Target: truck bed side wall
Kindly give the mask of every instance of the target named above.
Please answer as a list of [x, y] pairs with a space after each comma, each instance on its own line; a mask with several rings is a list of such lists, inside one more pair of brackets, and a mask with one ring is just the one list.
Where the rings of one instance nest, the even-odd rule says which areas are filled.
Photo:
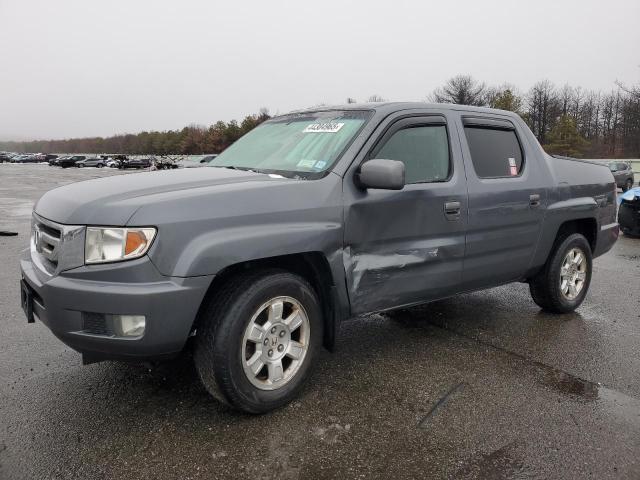
[[590, 162], [577, 160], [561, 159], [546, 155], [546, 159], [555, 187], [551, 189], [548, 208], [543, 227], [541, 239], [532, 264], [533, 270], [544, 265], [553, 246], [557, 234], [563, 223], [576, 220], [591, 219], [595, 220], [597, 237], [594, 252], [594, 256], [605, 253], [614, 243], [600, 235], [602, 229], [615, 224], [616, 220], [616, 209], [613, 177], [607, 167]]

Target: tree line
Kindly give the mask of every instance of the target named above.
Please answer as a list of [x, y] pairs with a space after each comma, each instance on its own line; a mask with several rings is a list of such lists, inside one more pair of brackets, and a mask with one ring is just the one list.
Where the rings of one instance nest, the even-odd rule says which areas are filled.
[[577, 157], [600, 158], [640, 158], [640, 86], [628, 87], [619, 83], [609, 92], [593, 91], [567, 85], [559, 87], [546, 80], [535, 83], [528, 91], [521, 93], [513, 85], [488, 86], [467, 75], [459, 75], [448, 80], [445, 85], [434, 90], [429, 99], [438, 102], [485, 106], [516, 112], [523, 118], [548, 153]]
[[267, 109], [262, 109], [258, 114], [248, 115], [239, 124], [235, 119], [229, 122], [219, 121], [209, 127], [193, 124], [185, 127], [180, 130], [156, 131], [146, 131], [136, 134], [126, 134], [107, 137], [95, 137], [59, 140], [41, 140], [22, 142], [0, 142], [0, 150], [15, 152], [44, 153], [109, 153], [157, 155], [219, 153], [242, 136], [270, 117]]
[[[547, 80], [538, 81], [527, 92], [522, 92], [512, 85], [489, 86], [468, 75], [457, 75], [428, 95], [428, 101], [490, 107], [516, 112], [523, 118], [548, 153], [577, 157], [600, 158], [640, 158], [640, 85], [628, 87], [620, 83], [607, 92], [589, 90], [568, 85], [557, 86]], [[0, 142], [0, 150], [19, 152], [112, 153], [160, 155], [183, 154], [218, 153], [271, 116], [265, 108], [258, 113], [246, 117], [239, 123], [234, 120], [227, 122], [220, 121], [210, 126], [191, 125], [179, 130], [153, 131], [107, 137], [99, 137], [21, 142]], [[384, 101], [380, 95], [372, 95], [366, 100], [372, 102]], [[346, 103], [356, 103], [355, 99], [348, 97]]]

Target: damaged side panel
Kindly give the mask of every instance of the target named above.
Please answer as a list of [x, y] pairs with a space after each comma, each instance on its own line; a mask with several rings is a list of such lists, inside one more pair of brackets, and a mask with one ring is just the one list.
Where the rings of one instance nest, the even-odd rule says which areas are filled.
[[393, 246], [389, 245], [385, 248], [377, 250], [370, 245], [362, 245], [360, 251], [350, 247], [345, 248], [345, 269], [350, 290], [352, 309], [354, 313], [361, 313], [419, 302], [445, 296], [460, 283], [461, 272], [464, 249], [464, 236], [445, 239], [436, 238], [396, 245], [397, 249], [393, 250]]
[[[458, 139], [448, 118], [449, 127], [449, 178], [445, 180], [408, 183], [402, 190], [360, 189], [354, 184], [353, 177], [360, 162], [375, 151], [374, 141], [344, 177], [344, 264], [352, 314], [359, 314], [415, 304], [448, 296], [459, 289], [462, 279], [468, 206], [465, 174]], [[380, 131], [394, 131], [395, 125], [402, 123], [402, 129], [428, 124], [428, 117], [414, 116], [408, 123], [406, 119], [389, 119], [386, 125], [382, 123]], [[382, 144], [391, 135], [379, 132]], [[427, 167], [434, 157], [431, 153], [424, 163]], [[450, 211], [454, 204], [454, 214]]]

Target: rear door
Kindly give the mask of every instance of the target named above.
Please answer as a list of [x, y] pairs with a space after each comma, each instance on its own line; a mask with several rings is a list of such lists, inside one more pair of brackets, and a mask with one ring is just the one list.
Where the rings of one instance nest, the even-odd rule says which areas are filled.
[[464, 288], [468, 290], [483, 288], [520, 279], [527, 272], [536, 248], [546, 205], [546, 179], [536, 157], [528, 154], [514, 124], [506, 117], [498, 117], [470, 114], [460, 116], [459, 121], [469, 197], [468, 220], [463, 278]]
[[[345, 205], [344, 261], [352, 313], [357, 314], [427, 301], [451, 294], [452, 290], [460, 287], [464, 252], [467, 200], [464, 170], [458, 142], [452, 140], [456, 134], [443, 114], [413, 114], [409, 117], [405, 111], [387, 119], [380, 125], [344, 179]], [[374, 189], [362, 190], [357, 187], [354, 176], [354, 170], [363, 160], [378, 158], [403, 161], [406, 171], [406, 186], [400, 191]]]

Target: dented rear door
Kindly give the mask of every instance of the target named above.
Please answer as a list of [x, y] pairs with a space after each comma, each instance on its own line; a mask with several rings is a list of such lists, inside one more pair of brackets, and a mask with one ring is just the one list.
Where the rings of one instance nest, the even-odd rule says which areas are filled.
[[[467, 196], [465, 175], [458, 140], [444, 113], [430, 110], [423, 113], [400, 112], [384, 120], [365, 147], [355, 167], [348, 172], [344, 179], [345, 207], [345, 235], [343, 256], [352, 313], [357, 314], [413, 304], [448, 296], [460, 287], [465, 247], [465, 235], [467, 219]], [[386, 158], [405, 162], [409, 184], [399, 191], [373, 189], [361, 190], [356, 185], [353, 177], [360, 163], [371, 158]], [[443, 139], [446, 145], [450, 170], [445, 174], [442, 169]], [[422, 158], [426, 166], [421, 177]], [[410, 143], [403, 147], [404, 140]]]

